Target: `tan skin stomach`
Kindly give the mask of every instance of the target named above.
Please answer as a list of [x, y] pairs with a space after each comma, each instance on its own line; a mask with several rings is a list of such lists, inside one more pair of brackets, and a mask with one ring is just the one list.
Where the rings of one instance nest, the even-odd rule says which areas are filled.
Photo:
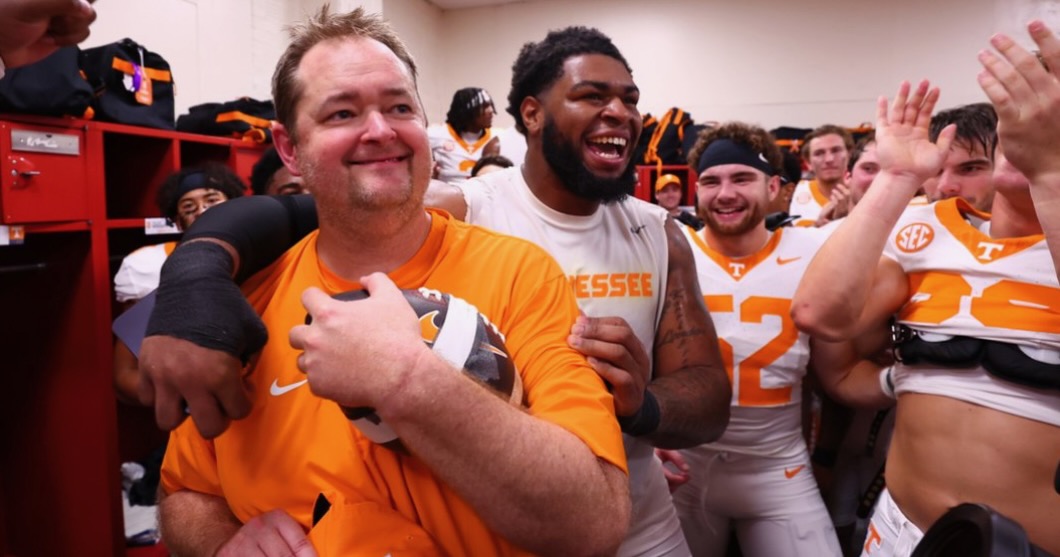
[[1054, 489], [1053, 483], [1060, 457], [1060, 428], [946, 397], [911, 393], [900, 395], [895, 428], [888, 457], [886, 477], [888, 488], [905, 515], [923, 531], [951, 507], [964, 502], [984, 503], [1021, 524], [1027, 532], [1032, 542], [1051, 553], [1060, 555], [1060, 497]]

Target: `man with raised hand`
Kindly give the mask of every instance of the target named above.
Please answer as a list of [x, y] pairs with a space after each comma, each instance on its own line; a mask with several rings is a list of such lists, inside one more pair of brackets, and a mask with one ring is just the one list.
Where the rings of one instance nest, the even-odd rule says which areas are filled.
[[[890, 108], [885, 97], [878, 100], [877, 149], [881, 170], [873, 186], [817, 254], [799, 286], [791, 307], [798, 327], [827, 341], [845, 340], [885, 325], [894, 314], [898, 327], [896, 352], [901, 360], [881, 376], [873, 392], [897, 395], [896, 423], [886, 467], [887, 489], [881, 496], [870, 523], [863, 553], [867, 555], [909, 555], [924, 533], [949, 508], [963, 502], [984, 503], [1022, 524], [1032, 541], [1052, 553], [1060, 553], [1060, 535], [1054, 520], [1060, 501], [1052, 485], [1060, 453], [1060, 289], [1027, 182], [1002, 159], [1007, 147], [1002, 139], [995, 167], [995, 196], [990, 215], [978, 212], [958, 197], [924, 206], [908, 206], [919, 188], [942, 169], [956, 132], [952, 125], [940, 131], [937, 144], [929, 140], [929, 125], [939, 92], [924, 81], [914, 90], [903, 82]], [[995, 45], [1008, 48], [1012, 44], [995, 38]]]
[[945, 162], [938, 175], [925, 181], [923, 188], [927, 201], [932, 202], [955, 197], [961, 197], [977, 210], [989, 212], [992, 204], [994, 189], [993, 184], [994, 146], [997, 140], [997, 117], [994, 109], [989, 103], [974, 103], [940, 111], [933, 115], [929, 137], [933, 142], [941, 131], [951, 124], [955, 126], [955, 135]]

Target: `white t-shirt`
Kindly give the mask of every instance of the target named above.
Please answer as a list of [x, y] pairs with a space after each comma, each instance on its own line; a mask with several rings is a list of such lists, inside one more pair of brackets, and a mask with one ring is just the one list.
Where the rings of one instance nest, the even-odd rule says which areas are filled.
[[[520, 166], [466, 180], [460, 186], [468, 206], [465, 221], [535, 242], [555, 258], [569, 278], [582, 311], [591, 317], [620, 316], [628, 322], [648, 354], [652, 354], [667, 281], [669, 251], [664, 226], [668, 215], [662, 208], [631, 197], [621, 202], [602, 205], [593, 215], [577, 216], [558, 212], [545, 205], [531, 191], [523, 178]], [[629, 467], [631, 497], [633, 502], [633, 522], [619, 555], [650, 554], [659, 542], [679, 527], [659, 461], [654, 455], [654, 449], [647, 441], [626, 435], [624, 439]]]

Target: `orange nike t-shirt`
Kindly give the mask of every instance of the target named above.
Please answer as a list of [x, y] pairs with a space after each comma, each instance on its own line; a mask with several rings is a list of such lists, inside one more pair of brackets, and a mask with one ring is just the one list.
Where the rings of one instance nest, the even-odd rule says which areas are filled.
[[[312, 285], [332, 294], [361, 287], [334, 274], [317, 258], [315, 231], [245, 285], [244, 292], [267, 326], [270, 339], [248, 376], [253, 404], [252, 413], [212, 441], [203, 440], [190, 419], [172, 433], [162, 471], [162, 487], [168, 493], [188, 489], [225, 498], [241, 522], [282, 507], [309, 531], [315, 500], [323, 493], [333, 506], [309, 536], [321, 554], [378, 555], [386, 554], [515, 555], [526, 554], [489, 530], [472, 508], [416, 458], [372, 443], [351, 425], [335, 402], [313, 396], [296, 364], [298, 353], [287, 342], [289, 330], [306, 319], [299, 295]], [[565, 342], [578, 310], [562, 270], [542, 249], [528, 242], [455, 221], [444, 212], [432, 212], [431, 230], [425, 243], [411, 260], [388, 275], [401, 288], [427, 287], [461, 297], [475, 306], [505, 335], [507, 347], [522, 378], [527, 412], [576, 434], [599, 458], [626, 470], [624, 451], [611, 396], [584, 358]]]

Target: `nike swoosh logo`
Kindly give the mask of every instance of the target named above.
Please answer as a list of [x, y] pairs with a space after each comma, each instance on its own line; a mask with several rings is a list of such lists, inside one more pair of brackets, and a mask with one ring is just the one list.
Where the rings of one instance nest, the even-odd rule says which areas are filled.
[[303, 380], [284, 386], [280, 386], [277, 379], [274, 380], [270, 387], [269, 391], [272, 396], [281, 396], [300, 387], [308, 382], [308, 380]]
[[778, 256], [776, 259], [777, 265], [785, 265], [793, 262], [798, 260], [802, 258], [801, 256], [789, 258], [783, 258]]
[[638, 234], [647, 226], [646, 224], [642, 224], [634, 227], [629, 228], [633, 234]]
[[800, 465], [792, 469], [785, 468], [784, 471], [786, 478], [790, 479], [797, 475], [806, 465]]

